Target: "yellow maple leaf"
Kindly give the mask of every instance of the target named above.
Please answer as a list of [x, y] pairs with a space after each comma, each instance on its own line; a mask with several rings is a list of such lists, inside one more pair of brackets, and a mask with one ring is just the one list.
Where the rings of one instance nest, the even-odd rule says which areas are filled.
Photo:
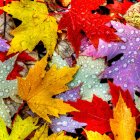
[[114, 119], [110, 119], [110, 123], [111, 129], [114, 135], [115, 140], [135, 140], [136, 124], [136, 122], [135, 117], [132, 117], [132, 114], [129, 108], [127, 108], [127, 106], [122, 97], [120, 93], [120, 96], [116, 106], [113, 110], [113, 113]]
[[30, 51], [32, 51], [37, 44], [41, 41], [43, 42], [45, 47], [47, 48], [47, 51], [51, 56], [53, 52], [56, 44], [57, 38], [57, 29], [58, 27], [55, 18], [49, 15], [48, 10], [45, 4], [39, 2], [27, 0], [22, 0], [18, 1], [12, 1], [12, 3], [7, 5], [3, 7], [3, 10], [12, 15], [13, 17], [18, 19], [22, 21], [21, 25], [20, 25], [10, 33], [15, 36], [11, 42], [11, 46], [8, 52], [8, 54], [19, 52], [23, 51], [27, 49]]
[[32, 131], [38, 128], [38, 126], [36, 126], [37, 122], [38, 122], [37, 118], [35, 118], [29, 117], [23, 120], [19, 117], [21, 116], [17, 116], [14, 122], [14, 124], [12, 128], [11, 134], [9, 135], [7, 131], [6, 126], [3, 120], [0, 117], [0, 140], [22, 140], [26, 138]]
[[79, 140], [77, 138], [73, 138], [69, 136], [64, 135], [64, 132], [63, 131], [58, 133], [55, 133], [49, 136], [48, 135], [48, 127], [46, 124], [44, 125], [37, 130], [36, 131], [35, 135], [34, 136], [31, 140]]
[[97, 132], [89, 131], [85, 130], [88, 140], [111, 140], [111, 138], [105, 134], [103, 135]]
[[46, 55], [43, 59], [36, 63], [34, 67], [30, 69], [30, 70], [26, 78], [18, 78], [18, 93], [20, 97], [24, 100], [26, 100], [28, 104], [32, 111], [36, 113], [41, 117], [45, 119], [46, 121], [50, 122], [50, 120], [47, 114], [52, 115], [58, 117], [58, 114], [66, 114], [66, 112], [77, 111], [73, 107], [68, 104], [64, 103], [63, 100], [52, 98], [53, 95], [56, 95], [67, 90], [68, 90], [68, 88], [66, 84], [72, 80], [72, 76], [75, 74], [78, 69], [78, 67], [71, 68], [67, 67], [64, 67], [60, 69], [57, 69], [55, 65], [52, 66], [49, 71], [46, 72], [45, 69], [47, 62], [47, 57]]

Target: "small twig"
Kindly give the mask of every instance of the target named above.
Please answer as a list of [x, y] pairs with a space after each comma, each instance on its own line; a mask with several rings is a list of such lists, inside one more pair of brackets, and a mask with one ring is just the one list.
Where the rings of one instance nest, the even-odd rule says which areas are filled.
[[[6, 29], [6, 12], [4, 10], [4, 35], [3, 35], [5, 39]], [[3, 0], [3, 4], [5, 7], [6, 3], [6, 0]]]

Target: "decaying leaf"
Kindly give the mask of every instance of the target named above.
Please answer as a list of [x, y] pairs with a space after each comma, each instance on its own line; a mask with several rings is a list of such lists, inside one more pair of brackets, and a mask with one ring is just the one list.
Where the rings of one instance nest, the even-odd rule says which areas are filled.
[[130, 110], [127, 106], [122, 97], [120, 93], [120, 96], [116, 106], [113, 110], [113, 119], [110, 119], [110, 123], [111, 129], [114, 135], [115, 140], [135, 140], [136, 124], [136, 122], [135, 117], [132, 117], [132, 114]]
[[131, 25], [136, 27], [140, 29], [140, 2], [137, 3], [133, 5], [129, 8], [124, 16], [124, 17], [128, 24], [129, 23]]
[[30, 51], [32, 51], [37, 44], [41, 41], [43, 42], [45, 47], [47, 48], [47, 52], [51, 55], [53, 52], [56, 44], [57, 38], [57, 24], [55, 18], [51, 16], [48, 14], [48, 10], [45, 4], [39, 2], [27, 0], [23, 0], [19, 1], [12, 1], [12, 3], [7, 5], [3, 7], [3, 10], [12, 15], [13, 17], [18, 19], [22, 21], [21, 25], [20, 25], [15, 29], [11, 32], [14, 37], [12, 40], [10, 50], [9, 48], [8, 54], [19, 52], [21, 52], [27, 49]]
[[3, 24], [5, 24], [4, 21], [4, 14], [1, 14], [0, 17], [0, 35], [4, 37], [6, 40], [11, 41], [13, 37], [10, 32], [14, 29], [15, 29], [16, 26], [15, 25], [13, 20], [9, 15], [5, 15], [6, 17], [6, 26]]
[[38, 128], [38, 126], [36, 126], [37, 122], [37, 119], [35, 118], [29, 117], [23, 120], [19, 117], [21, 116], [17, 116], [14, 122], [14, 124], [12, 128], [12, 130], [10, 134], [10, 136], [7, 131], [6, 126], [3, 120], [0, 117], [0, 139], [3, 140], [22, 140], [26, 138], [32, 131]]
[[58, 114], [66, 114], [67, 112], [76, 111], [76, 109], [65, 103], [63, 103], [63, 100], [52, 98], [53, 95], [56, 95], [69, 89], [68, 88], [65, 84], [66, 84], [72, 80], [72, 76], [75, 74], [78, 69], [78, 67], [71, 68], [67, 67], [64, 67], [60, 69], [57, 69], [55, 65], [52, 66], [49, 71], [46, 72], [45, 69], [47, 62], [47, 56], [45, 56], [41, 61], [37, 62], [33, 68], [31, 68], [26, 78], [18, 78], [18, 93], [21, 98], [27, 102], [32, 111], [39, 115], [39, 116], [43, 118], [47, 121], [50, 122], [48, 115], [52, 115], [58, 117]]

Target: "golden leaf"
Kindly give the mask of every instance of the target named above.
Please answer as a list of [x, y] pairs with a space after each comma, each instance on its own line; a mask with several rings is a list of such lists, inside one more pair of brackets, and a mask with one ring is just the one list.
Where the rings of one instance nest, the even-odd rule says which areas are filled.
[[97, 132], [89, 131], [87, 131], [85, 130], [88, 140], [111, 140], [111, 138], [105, 134], [103, 135]]
[[7, 131], [6, 126], [3, 120], [0, 117], [0, 140], [22, 140], [26, 138], [32, 131], [38, 128], [38, 126], [36, 126], [36, 125], [38, 121], [38, 119], [36, 118], [29, 117], [23, 120], [19, 117], [21, 116], [17, 116], [14, 122], [14, 123], [10, 136]]
[[56, 95], [67, 90], [68, 90], [68, 88], [66, 84], [72, 80], [72, 76], [75, 74], [78, 69], [78, 67], [71, 68], [67, 67], [64, 67], [60, 69], [57, 69], [55, 65], [52, 66], [49, 71], [46, 72], [45, 69], [47, 62], [47, 57], [46, 55], [43, 59], [36, 63], [34, 67], [30, 69], [30, 70], [26, 78], [18, 78], [18, 93], [20, 97], [24, 100], [26, 100], [31, 110], [47, 121], [50, 122], [50, 120], [48, 116], [47, 117], [48, 114], [51, 115], [58, 117], [58, 114], [66, 114], [67, 112], [76, 111], [78, 111], [76, 109], [72, 107], [68, 104], [64, 103], [63, 100], [52, 98], [53, 95]]
[[27, 49], [30, 51], [32, 51], [37, 44], [41, 41], [43, 42], [45, 47], [47, 48], [47, 51], [51, 56], [53, 52], [56, 44], [57, 38], [57, 24], [55, 18], [51, 16], [48, 14], [48, 10], [45, 4], [39, 2], [27, 0], [22, 0], [20, 1], [12, 1], [12, 3], [7, 5], [3, 7], [3, 10], [12, 15], [13, 17], [18, 19], [22, 21], [21, 25], [20, 25], [15, 29], [11, 32], [14, 37], [11, 43], [11, 46], [8, 52], [8, 54], [19, 52], [20, 52]]
[[114, 135], [115, 140], [135, 140], [136, 125], [136, 121], [134, 117], [132, 117], [132, 114], [129, 108], [127, 108], [127, 106], [122, 97], [120, 93], [120, 96], [116, 106], [113, 110], [113, 113], [114, 119], [110, 119], [110, 123], [111, 129]]

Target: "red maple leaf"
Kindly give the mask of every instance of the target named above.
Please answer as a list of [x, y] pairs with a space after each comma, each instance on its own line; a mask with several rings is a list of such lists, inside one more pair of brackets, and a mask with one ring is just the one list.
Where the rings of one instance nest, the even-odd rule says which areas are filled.
[[112, 11], [110, 12], [113, 13], [117, 15], [120, 13], [120, 14], [124, 15], [130, 6], [134, 4], [133, 3], [127, 0], [123, 0], [123, 2], [119, 2], [118, 0], [114, 0], [114, 4], [110, 4], [106, 7], [108, 8]]
[[97, 13], [92, 14], [92, 10], [95, 10], [106, 1], [104, 0], [72, 0], [71, 3], [71, 7], [67, 13], [65, 13], [60, 21], [59, 25], [59, 29], [67, 29], [68, 39], [71, 43], [75, 50], [76, 54], [80, 53], [79, 52], [82, 37], [82, 33], [80, 32], [84, 32], [88, 38], [89, 38], [96, 48], [98, 47], [98, 43], [100, 38], [108, 42], [118, 40], [117, 34], [116, 36], [114, 33], [114, 29], [110, 28], [107, 24], [111, 19], [112, 18], [106, 15], [101, 15]]
[[79, 110], [81, 112], [74, 112], [70, 113], [73, 115], [74, 120], [76, 120], [80, 122], [84, 122], [87, 123], [86, 130], [90, 130], [97, 131], [102, 134], [106, 132], [110, 132], [111, 131], [109, 123], [109, 119], [112, 118], [113, 113], [108, 103], [104, 101], [96, 96], [94, 96], [92, 102], [89, 102], [84, 100], [80, 100], [80, 99], [76, 102], [68, 102], [69, 104]]

